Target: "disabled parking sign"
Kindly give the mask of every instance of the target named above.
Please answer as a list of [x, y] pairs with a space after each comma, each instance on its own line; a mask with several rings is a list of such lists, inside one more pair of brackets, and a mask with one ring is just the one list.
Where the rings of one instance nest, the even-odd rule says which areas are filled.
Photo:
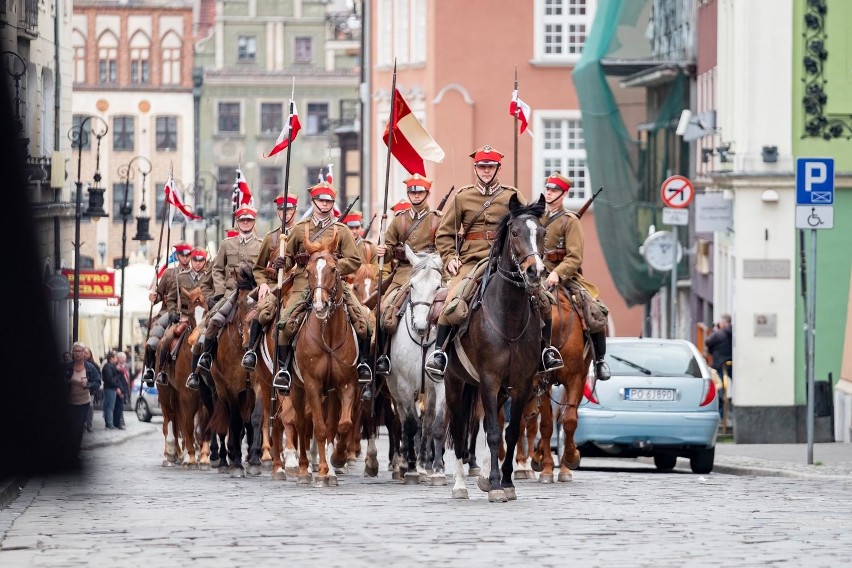
[[796, 181], [797, 205], [833, 205], [834, 197], [834, 158], [797, 158]]

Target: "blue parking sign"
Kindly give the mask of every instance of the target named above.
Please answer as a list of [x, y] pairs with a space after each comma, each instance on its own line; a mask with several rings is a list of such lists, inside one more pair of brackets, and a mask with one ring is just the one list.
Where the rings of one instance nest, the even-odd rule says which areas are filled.
[[797, 205], [832, 205], [834, 198], [834, 158], [797, 158], [796, 183]]

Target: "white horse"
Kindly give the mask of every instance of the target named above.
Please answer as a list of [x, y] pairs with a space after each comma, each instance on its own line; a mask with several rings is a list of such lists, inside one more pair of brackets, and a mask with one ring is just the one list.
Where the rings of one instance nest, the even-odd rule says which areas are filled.
[[[402, 426], [401, 450], [403, 462], [398, 466], [406, 484], [416, 484], [427, 477], [430, 464], [432, 423], [434, 419], [437, 398], [436, 385], [424, 372], [424, 362], [426, 353], [431, 350], [435, 340], [435, 330], [428, 323], [430, 308], [442, 284], [442, 263], [438, 253], [415, 253], [405, 244], [405, 254], [412, 267], [410, 283], [410, 296], [404, 305], [404, 311], [396, 331], [390, 341], [390, 353], [393, 363], [386, 382], [396, 407], [396, 414]], [[418, 402], [422, 394], [426, 399], [422, 414], [423, 422], [418, 418]], [[416, 452], [415, 441], [420, 426], [420, 451]], [[439, 480], [432, 479], [433, 484], [441, 484]], [[443, 383], [440, 387], [443, 396]], [[444, 475], [442, 470], [439, 477]]]

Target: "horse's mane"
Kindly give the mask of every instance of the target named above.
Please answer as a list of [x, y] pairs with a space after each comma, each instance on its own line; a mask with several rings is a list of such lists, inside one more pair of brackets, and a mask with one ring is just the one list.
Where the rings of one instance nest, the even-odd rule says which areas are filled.
[[510, 222], [519, 217], [527, 215], [532, 216], [538, 219], [544, 214], [545, 208], [544, 199], [540, 199], [533, 203], [525, 206], [518, 206], [512, 209], [512, 201], [518, 201], [514, 194], [510, 201], [510, 212], [502, 218], [498, 225], [496, 237], [492, 249], [492, 258], [498, 258], [502, 255], [506, 240], [506, 235], [508, 228]]
[[430, 259], [433, 260], [434, 268], [441, 269], [442, 265], [439, 256], [437, 262], [434, 262], [435, 257], [432, 255], [435, 253], [422, 252], [418, 252], [413, 254], [415, 254], [419, 260], [416, 264], [412, 264], [412, 273], [421, 271], [429, 267], [429, 263]]
[[249, 290], [254, 289], [257, 285], [253, 275], [253, 265], [244, 261], [240, 263], [240, 264], [236, 274], [236, 280], [237, 288], [243, 290]]

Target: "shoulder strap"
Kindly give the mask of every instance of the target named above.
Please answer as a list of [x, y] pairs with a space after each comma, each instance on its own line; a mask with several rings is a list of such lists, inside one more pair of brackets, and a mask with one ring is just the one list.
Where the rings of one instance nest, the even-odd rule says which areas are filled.
[[492, 204], [494, 200], [505, 188], [501, 185], [499, 189], [493, 194], [490, 197], [482, 206], [468, 223], [464, 226], [459, 234], [462, 238], [470, 230], [475, 222], [482, 213]]
[[546, 229], [552, 223], [559, 218], [565, 215], [566, 215], [567, 212], [563, 209], [548, 219], [548, 221], [542, 226]]
[[404, 245], [422, 221], [431, 214], [431, 211], [425, 215], [415, 220], [414, 224], [408, 230], [400, 243]]

